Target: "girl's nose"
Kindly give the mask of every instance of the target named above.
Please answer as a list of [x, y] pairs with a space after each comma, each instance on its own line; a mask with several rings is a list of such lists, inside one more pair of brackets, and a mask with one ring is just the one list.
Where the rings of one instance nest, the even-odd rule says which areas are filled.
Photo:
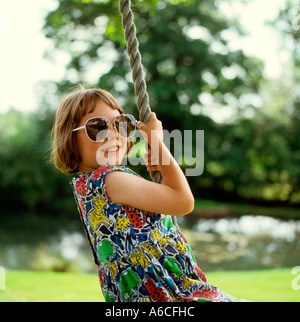
[[113, 123], [110, 123], [109, 129], [107, 137], [109, 139], [119, 139], [119, 134], [117, 130], [115, 128]]

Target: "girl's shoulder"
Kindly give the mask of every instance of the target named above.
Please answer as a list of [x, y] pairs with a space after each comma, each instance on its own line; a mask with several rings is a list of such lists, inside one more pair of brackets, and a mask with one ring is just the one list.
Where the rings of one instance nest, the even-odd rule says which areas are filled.
[[127, 173], [139, 176], [139, 175], [132, 170], [124, 166], [104, 165], [102, 166], [101, 166], [97, 169], [93, 171], [88, 172], [77, 175], [71, 180], [71, 186], [80, 194], [86, 194], [87, 190], [90, 189], [97, 187], [105, 186], [106, 175], [114, 171], [118, 171]]
[[103, 178], [109, 173], [114, 171], [118, 171], [125, 172], [136, 175], [138, 176], [139, 175], [129, 168], [127, 168], [124, 166], [106, 165], [102, 165], [104, 166], [101, 166], [97, 169], [91, 172], [90, 173], [90, 178], [92, 178], [92, 180], [98, 180], [99, 178]]

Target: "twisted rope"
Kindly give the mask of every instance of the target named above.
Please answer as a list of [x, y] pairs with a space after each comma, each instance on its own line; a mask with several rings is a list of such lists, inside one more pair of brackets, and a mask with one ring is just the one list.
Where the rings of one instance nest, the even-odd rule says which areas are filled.
[[140, 114], [140, 120], [145, 123], [149, 121], [151, 110], [149, 103], [149, 97], [147, 92], [147, 88], [144, 75], [143, 68], [140, 51], [139, 50], [139, 43], [136, 34], [136, 29], [133, 18], [133, 14], [131, 8], [131, 0], [120, 0], [120, 4], [119, 8], [122, 16], [122, 23], [125, 34], [125, 38], [127, 43], [127, 48], [128, 54], [130, 58], [130, 65], [132, 70], [132, 74], [135, 88], [135, 93], [138, 99], [137, 103]]
[[[132, 71], [133, 83], [134, 81], [135, 94], [137, 98], [137, 105], [139, 112], [140, 121], [147, 124], [151, 115], [151, 110], [149, 102], [149, 96], [147, 92], [147, 87], [145, 79], [141, 56], [139, 49], [139, 42], [136, 35], [136, 30], [133, 13], [131, 9], [131, 0], [119, 0], [119, 8], [122, 18], [122, 25], [124, 30], [126, 43], [127, 43], [127, 50], [130, 60], [130, 66]], [[160, 172], [156, 171], [157, 172], [151, 172], [151, 177], [154, 182], [158, 183], [162, 183], [162, 177]], [[176, 217], [172, 215], [172, 220], [174, 225], [178, 228]], [[150, 148], [148, 145], [148, 151]]]
[[[127, 50], [130, 60], [130, 66], [132, 71], [133, 83], [134, 81], [135, 94], [137, 98], [137, 105], [139, 112], [139, 117], [141, 122], [147, 124], [151, 115], [151, 110], [149, 102], [149, 96], [147, 92], [147, 87], [145, 79], [141, 56], [139, 49], [139, 43], [136, 34], [136, 26], [135, 28], [133, 13], [131, 9], [131, 0], [120, 0], [119, 7], [120, 12], [122, 17], [122, 23], [125, 35], [125, 39], [127, 44]], [[160, 183], [162, 179], [160, 172], [152, 172], [151, 175], [153, 182]]]

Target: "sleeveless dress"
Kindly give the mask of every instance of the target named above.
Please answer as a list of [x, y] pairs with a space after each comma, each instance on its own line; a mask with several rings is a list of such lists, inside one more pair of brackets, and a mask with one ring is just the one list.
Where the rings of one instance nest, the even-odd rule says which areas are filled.
[[86, 234], [89, 241], [97, 268], [102, 291], [106, 302], [179, 302], [196, 301], [233, 302], [238, 300], [223, 292], [215, 286], [208, 284], [204, 274], [197, 265], [190, 246], [179, 230], [173, 224], [170, 216], [145, 212], [128, 206], [119, 206], [112, 201], [106, 190], [105, 180], [108, 173], [116, 170], [138, 175], [131, 170], [122, 166], [121, 167], [105, 165], [92, 172], [84, 173], [74, 177], [71, 183]]

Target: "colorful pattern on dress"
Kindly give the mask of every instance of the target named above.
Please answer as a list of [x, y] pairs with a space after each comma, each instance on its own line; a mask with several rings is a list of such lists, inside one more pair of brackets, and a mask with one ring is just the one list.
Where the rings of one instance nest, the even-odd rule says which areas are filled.
[[208, 283], [204, 274], [197, 265], [190, 247], [186, 240], [178, 229], [173, 225], [170, 216], [145, 212], [128, 206], [120, 206], [114, 203], [107, 194], [105, 182], [106, 175], [113, 171], [121, 171], [138, 175], [128, 168], [105, 165], [92, 172], [82, 174], [74, 178], [71, 183], [81, 216], [82, 222], [93, 253], [95, 262], [97, 266], [100, 283], [106, 302], [173, 302], [196, 301], [232, 302], [238, 300], [223, 292], [216, 287]]

